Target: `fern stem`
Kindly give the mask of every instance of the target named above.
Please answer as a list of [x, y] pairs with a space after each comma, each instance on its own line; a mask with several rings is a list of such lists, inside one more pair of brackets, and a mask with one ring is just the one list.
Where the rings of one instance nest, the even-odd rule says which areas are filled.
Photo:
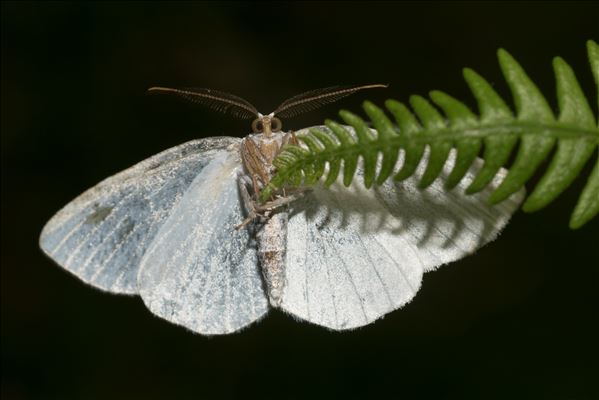
[[[422, 130], [418, 135], [410, 138], [411, 142], [427, 145], [438, 142], [442, 136], [447, 141], [455, 141], [466, 137], [475, 138], [483, 138], [491, 136], [501, 136], [510, 135], [518, 137], [525, 135], [539, 135], [543, 137], [551, 137], [559, 139], [580, 139], [588, 141], [589, 147], [599, 143], [599, 137], [595, 129], [584, 129], [577, 127], [538, 124], [521, 121], [514, 121], [505, 123], [469, 128], [455, 129], [447, 128], [435, 131]], [[349, 146], [345, 146], [308, 153], [287, 163], [285, 167], [263, 190], [261, 194], [261, 202], [269, 199], [277, 188], [285, 184], [289, 179], [308, 165], [318, 165], [328, 162], [333, 159], [345, 159], [358, 157], [365, 152], [374, 152], [379, 153], [389, 148], [404, 148], [406, 139], [403, 135], [394, 136]]]

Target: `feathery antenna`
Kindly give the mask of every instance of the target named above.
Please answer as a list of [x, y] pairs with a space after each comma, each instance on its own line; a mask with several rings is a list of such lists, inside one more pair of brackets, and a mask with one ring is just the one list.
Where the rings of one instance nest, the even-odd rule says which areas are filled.
[[203, 105], [220, 112], [229, 113], [235, 117], [243, 119], [255, 118], [259, 116], [257, 109], [249, 102], [237, 96], [216, 90], [201, 88], [177, 89], [161, 87], [153, 87], [148, 89], [148, 93], [162, 93], [171, 94], [192, 102]]
[[379, 84], [372, 84], [368, 85], [354, 85], [336, 86], [319, 89], [306, 92], [290, 98], [281, 103], [273, 113], [275, 115], [284, 118], [292, 117], [305, 112], [310, 111], [339, 100], [356, 92], [361, 90], [375, 88], [385, 88], [389, 85]]

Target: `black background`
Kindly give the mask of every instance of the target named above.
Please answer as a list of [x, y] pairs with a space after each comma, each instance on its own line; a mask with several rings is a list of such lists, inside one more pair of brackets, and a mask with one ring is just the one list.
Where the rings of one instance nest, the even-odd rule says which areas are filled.
[[91, 185], [155, 153], [194, 138], [219, 135], [242, 136], [248, 133], [248, 123], [169, 99], [144, 95], [148, 86], [197, 86], [223, 90], [246, 98], [267, 113], [286, 97], [311, 89], [345, 83], [390, 82], [389, 89], [363, 93], [340, 103], [286, 122], [286, 128], [296, 129], [321, 122], [342, 107], [358, 112], [365, 97], [379, 103], [390, 97], [405, 101], [409, 95], [440, 88], [475, 106], [460, 73], [463, 66], [472, 67], [488, 79], [506, 99], [511, 99], [495, 58], [496, 49], [503, 46], [517, 58], [555, 107], [554, 81], [550, 58], [559, 54], [572, 65], [596, 112], [597, 96], [586, 58], [585, 40], [599, 38], [599, 8], [597, 3], [341, 3], [39, 3], [2, 3], [2, 157], [2, 328], [2, 399], [213, 398], [355, 398], [391, 396], [395, 398], [515, 398], [580, 399], [599, 398], [598, 315], [598, 220], [578, 231], [569, 231], [567, 221], [590, 170], [588, 165], [581, 179], [545, 210], [531, 215], [518, 212], [498, 240], [465, 259], [425, 276], [421, 291], [410, 304], [368, 327], [340, 334], [297, 321], [277, 311], [242, 332], [222, 337], [203, 338], [151, 315], [139, 298], [109, 295], [85, 285], [43, 256], [36, 243], [43, 224], [61, 207]]

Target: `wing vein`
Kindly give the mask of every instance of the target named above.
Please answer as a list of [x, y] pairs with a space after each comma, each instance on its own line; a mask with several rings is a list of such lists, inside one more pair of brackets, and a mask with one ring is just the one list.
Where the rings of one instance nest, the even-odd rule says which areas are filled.
[[335, 326], [339, 326], [337, 306], [335, 300], [335, 294], [334, 287], [331, 283], [330, 272], [330, 268], [328, 263], [326, 263], [327, 281], [331, 294], [331, 300], [333, 307], [334, 314], [335, 320]]
[[[133, 234], [137, 227], [141, 226], [136, 224], [136, 227], [128, 232], [124, 237], [118, 240], [114, 248], [109, 255], [109, 256], [104, 259], [101, 264], [96, 267], [96, 272], [92, 275], [91, 280], [95, 280], [104, 270], [110, 261], [118, 251], [127, 241]], [[87, 269], [87, 261], [84, 265], [83, 269]], [[125, 222], [125, 219], [120, 220]]]
[[306, 306], [308, 319], [312, 318], [310, 312], [309, 293], [308, 286], [309, 284], [307, 268], [308, 268], [307, 262], [308, 258], [308, 237], [309, 235], [311, 240], [315, 238], [313, 234], [308, 228], [306, 223], [306, 235], [303, 235], [306, 239], [304, 250], [304, 262], [302, 270], [304, 271], [304, 282], [305, 280], [304, 289], [304, 297], [306, 302]]
[[[367, 247], [364, 242], [362, 237], [359, 235], [357, 235], [363, 247], [373, 269], [378, 279], [382, 286], [391, 306], [395, 305], [394, 304], [387, 286], [382, 279], [382, 278], [371, 255], [370, 254]], [[396, 264], [395, 261], [388, 252], [386, 252], [392, 262]], [[378, 241], [375, 235], [370, 236], [380, 245], [381, 245]], [[402, 274], [403, 277], [403, 271]], [[405, 275], [404, 278], [405, 280]]]
[[[134, 196], [135, 192], [133, 191], [127, 195], [120, 199], [112, 208], [110, 214], [86, 234], [82, 238], [75, 249], [71, 253], [67, 259], [64, 264], [67, 269], [71, 269], [70, 264], [75, 256], [78, 254], [81, 249], [96, 232], [105, 224], [107, 220], [111, 220], [115, 219], [118, 211], [120, 211], [119, 206], [126, 200]], [[113, 228], [101, 241], [101, 243], [108, 237], [112, 235], [119, 225], [124, 219], [122, 219], [117, 221], [117, 224]], [[96, 251], [100, 248], [96, 248], [95, 252]], [[77, 269], [78, 271], [81, 267]]]
[[[412, 285], [401, 265], [394, 259], [388, 249], [375, 237], [374, 239], [387, 255], [396, 266], [402, 277], [405, 281], [412, 292], [414, 295], [417, 291]], [[422, 264], [421, 267], [422, 269]]]
[[[331, 246], [336, 256], [341, 262], [347, 275], [349, 278], [353, 289], [359, 301], [358, 301], [360, 305], [362, 313], [366, 322], [368, 322], [368, 317], [365, 310], [362, 299], [358, 291], [353, 277], [350, 272], [347, 264], [343, 258], [340, 255], [335, 246]], [[318, 233], [321, 238], [325, 243], [326, 241], [323, 235], [319, 231]]]

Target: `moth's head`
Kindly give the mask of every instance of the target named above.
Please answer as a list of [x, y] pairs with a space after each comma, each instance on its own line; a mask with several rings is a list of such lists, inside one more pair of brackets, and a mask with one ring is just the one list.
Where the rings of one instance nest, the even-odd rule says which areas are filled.
[[280, 119], [275, 117], [273, 113], [265, 116], [259, 113], [257, 118], [253, 121], [251, 126], [254, 133], [261, 133], [269, 137], [273, 132], [280, 132], [282, 129], [282, 123]]

